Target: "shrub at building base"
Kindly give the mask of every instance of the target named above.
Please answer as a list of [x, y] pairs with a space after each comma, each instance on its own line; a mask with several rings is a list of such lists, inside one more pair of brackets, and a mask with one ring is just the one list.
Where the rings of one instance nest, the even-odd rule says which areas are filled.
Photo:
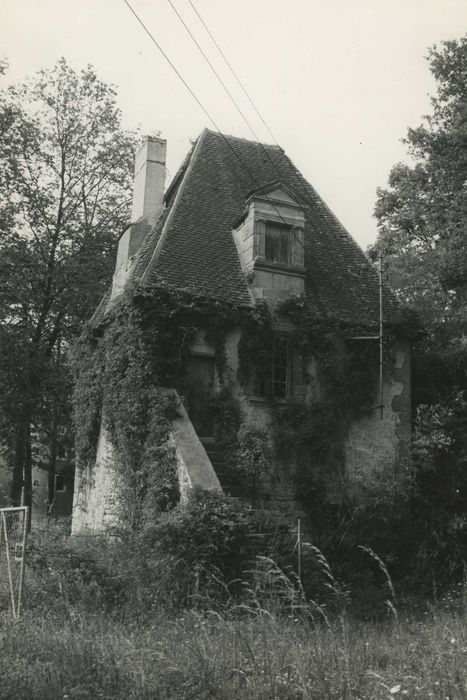
[[186, 505], [176, 507], [142, 532], [140, 541], [148, 561], [162, 584], [158, 592], [159, 596], [175, 605], [198, 604], [202, 606], [211, 606], [235, 594], [253, 555], [253, 550], [249, 535], [252, 529], [253, 517], [251, 510], [236, 500], [219, 494], [195, 490]]

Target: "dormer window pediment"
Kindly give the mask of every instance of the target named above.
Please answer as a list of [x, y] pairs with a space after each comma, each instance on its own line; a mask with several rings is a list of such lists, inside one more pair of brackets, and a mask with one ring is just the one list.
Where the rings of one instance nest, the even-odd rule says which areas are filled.
[[290, 190], [286, 185], [279, 181], [275, 181], [254, 190], [247, 194], [246, 199], [246, 204], [248, 205], [254, 201], [263, 201], [276, 203], [280, 205], [288, 205], [295, 208], [304, 209], [297, 195]]

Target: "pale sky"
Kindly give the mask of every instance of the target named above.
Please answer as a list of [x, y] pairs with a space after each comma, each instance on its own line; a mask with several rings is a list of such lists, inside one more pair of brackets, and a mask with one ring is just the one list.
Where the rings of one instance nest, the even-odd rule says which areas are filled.
[[[430, 108], [429, 97], [435, 87], [425, 59], [428, 47], [443, 40], [459, 38], [467, 32], [467, 0], [327, 0], [192, 0], [282, 147], [364, 249], [376, 237], [376, 222], [372, 216], [377, 187], [385, 185], [391, 166], [405, 158], [405, 147], [399, 142], [409, 126], [417, 126]], [[197, 136], [204, 127], [214, 128], [132, 15], [123, 0], [0, 0], [0, 54], [11, 62], [5, 82], [15, 82], [41, 68], [49, 68], [63, 55], [76, 70], [92, 63], [101, 79], [116, 84], [125, 128], [141, 127], [143, 133], [159, 132], [168, 142], [168, 170], [172, 177], [190, 145], [189, 140]], [[255, 139], [210, 70], [166, 0], [128, 0], [224, 133]], [[188, 0], [172, 0], [226, 83], [260, 139], [267, 143], [273, 141], [242, 93], [197, 18]]]

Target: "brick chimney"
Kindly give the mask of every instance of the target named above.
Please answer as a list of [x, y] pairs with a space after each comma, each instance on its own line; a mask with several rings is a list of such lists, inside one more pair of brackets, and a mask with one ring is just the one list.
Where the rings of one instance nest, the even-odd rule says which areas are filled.
[[111, 297], [114, 298], [123, 291], [134, 261], [137, 254], [162, 211], [166, 168], [166, 141], [157, 137], [146, 136], [135, 156], [135, 169], [131, 223], [119, 240], [116, 265], [113, 280]]
[[133, 199], [131, 221], [135, 222], [142, 218], [146, 218], [151, 226], [155, 223], [162, 207], [165, 182], [166, 162], [166, 141], [157, 137], [146, 136], [135, 156], [135, 169]]

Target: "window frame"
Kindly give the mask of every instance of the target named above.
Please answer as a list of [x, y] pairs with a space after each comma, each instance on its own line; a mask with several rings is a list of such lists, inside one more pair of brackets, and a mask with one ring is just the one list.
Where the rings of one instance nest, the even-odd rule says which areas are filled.
[[[291, 397], [292, 391], [291, 380], [293, 357], [290, 335], [280, 331], [274, 339], [273, 352], [272, 372], [271, 379], [273, 396], [278, 399], [286, 399]], [[278, 367], [276, 360], [277, 354], [277, 343], [285, 341], [285, 364]], [[285, 380], [278, 379], [276, 373], [278, 369], [285, 369]], [[276, 393], [275, 388], [277, 384], [284, 384], [284, 394]]]
[[[269, 394], [268, 388], [274, 399], [280, 401], [286, 401], [293, 398], [293, 388], [292, 379], [294, 356], [294, 351], [291, 338], [289, 333], [284, 331], [278, 331], [274, 340], [272, 352], [271, 375], [266, 378], [263, 386], [260, 386], [257, 375], [253, 379], [253, 392], [252, 397], [262, 401], [266, 400]], [[278, 379], [276, 373], [277, 367], [276, 363], [277, 347], [277, 341], [285, 341], [285, 348], [286, 364], [281, 366], [285, 371], [285, 379]], [[284, 393], [278, 393], [274, 390], [277, 384], [282, 384], [284, 387]]]
[[66, 484], [64, 474], [61, 472], [56, 472], [54, 476], [55, 476], [54, 485], [54, 493], [63, 493], [67, 491]]
[[[270, 220], [265, 220], [264, 233], [264, 260], [269, 264], [284, 266], [289, 267], [293, 264], [292, 245], [293, 247], [292, 229], [293, 229], [292, 225], [280, 221]], [[272, 257], [268, 257], [268, 248], [275, 245], [273, 240], [268, 247], [268, 233], [270, 237], [270, 240], [274, 238], [272, 234], [274, 229], [281, 233], [278, 243], [279, 253], [281, 253], [281, 247], [285, 242], [286, 250], [285, 260], [281, 259], [275, 259]]]
[[[255, 220], [254, 250], [255, 266], [284, 270], [291, 274], [298, 274], [302, 275], [304, 272], [304, 227], [299, 225], [295, 222], [284, 219], [279, 219], [273, 216], [258, 216]], [[267, 258], [266, 253], [266, 242], [268, 230], [268, 226], [275, 227], [283, 230], [287, 237], [287, 262]]]

